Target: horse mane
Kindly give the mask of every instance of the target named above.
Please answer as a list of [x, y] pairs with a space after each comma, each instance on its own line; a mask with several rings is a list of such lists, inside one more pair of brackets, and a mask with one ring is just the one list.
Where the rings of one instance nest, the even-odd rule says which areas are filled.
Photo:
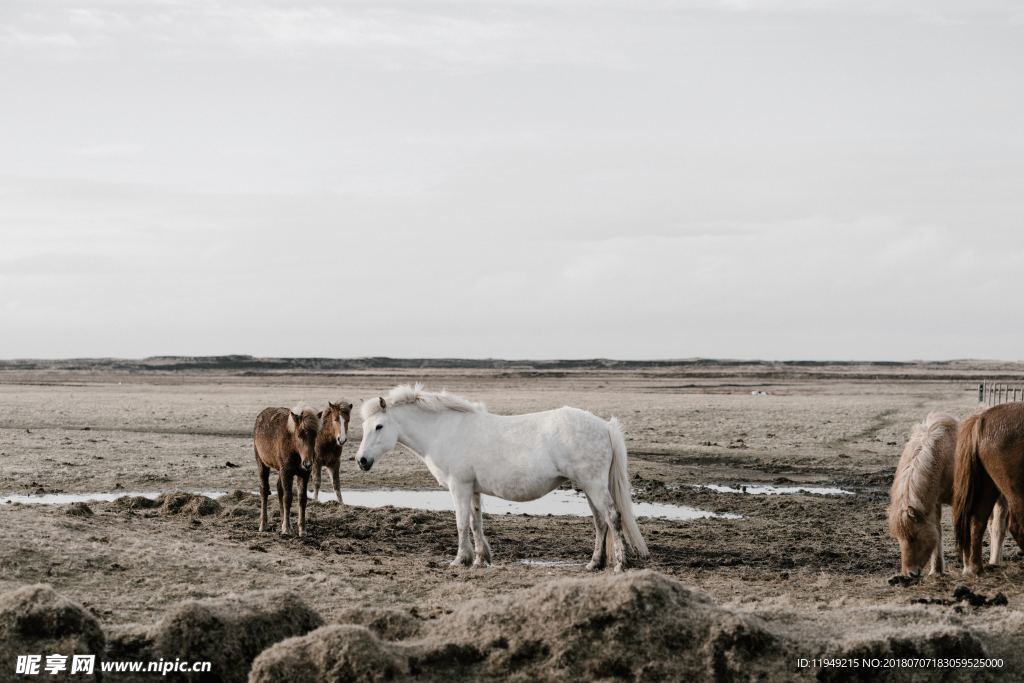
[[895, 535], [905, 536], [916, 523], [911, 513], [912, 509], [923, 515], [935, 502], [934, 489], [938, 482], [942, 465], [942, 456], [936, 452], [936, 445], [946, 431], [952, 432], [955, 436], [958, 424], [956, 419], [945, 413], [931, 412], [922, 423], [914, 425], [909, 439], [903, 450], [894, 478], [891, 491], [891, 502], [889, 510], [889, 530]]
[[[311, 421], [318, 431], [321, 425], [321, 421], [316, 412], [305, 403], [299, 403], [290, 409], [290, 413], [296, 415], [300, 416], [302, 422]], [[288, 420], [290, 424], [294, 421], [290, 414]]]
[[[424, 390], [421, 383], [399, 385], [392, 388], [384, 398], [389, 408], [405, 405], [414, 405], [430, 412], [439, 412], [445, 410], [468, 413], [486, 413], [486, 408], [482, 403], [474, 402], [443, 390], [439, 392], [431, 392]], [[368, 400], [363, 402], [360, 408], [361, 418], [365, 420], [382, 410], [378, 400]]]

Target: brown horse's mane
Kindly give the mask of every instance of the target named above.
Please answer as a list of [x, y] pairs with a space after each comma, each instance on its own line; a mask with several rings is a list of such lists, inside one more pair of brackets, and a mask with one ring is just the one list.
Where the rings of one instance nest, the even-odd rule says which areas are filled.
[[914, 426], [910, 437], [902, 453], [894, 478], [891, 491], [891, 503], [889, 509], [889, 528], [894, 535], [905, 536], [915, 524], [914, 515], [923, 515], [928, 508], [934, 505], [937, 498], [934, 489], [939, 483], [943, 455], [936, 452], [936, 446], [945, 431], [950, 431], [955, 435], [958, 421], [948, 414], [931, 412], [923, 422]]
[[[289, 429], [297, 429], [304, 425], [318, 431], [320, 428], [320, 419], [315, 411], [306, 404], [298, 404], [289, 410], [291, 414], [288, 419]], [[300, 420], [298, 425], [291, 415], [299, 416]]]

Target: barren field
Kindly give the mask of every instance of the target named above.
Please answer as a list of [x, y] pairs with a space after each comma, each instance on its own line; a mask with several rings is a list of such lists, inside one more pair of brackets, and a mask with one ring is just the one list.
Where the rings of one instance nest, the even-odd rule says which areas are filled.
[[[392, 608], [441, 633], [444, 618], [475, 597], [501, 602], [513, 591], [582, 576], [593, 545], [591, 521], [582, 517], [489, 515], [484, 518], [495, 561], [486, 569], [451, 569], [457, 537], [452, 513], [311, 503], [306, 539], [257, 532], [257, 480], [250, 434], [254, 417], [265, 406], [374, 398], [398, 382], [420, 381], [483, 401], [493, 413], [519, 413], [572, 405], [620, 420], [626, 433], [635, 498], [740, 515], [741, 519], [639, 520], [653, 555], [643, 566], [708, 595], [715, 607], [754, 620], [784, 644], [785, 660], [758, 677], [856, 677], [857, 673], [796, 668], [797, 657], [837, 657], [852, 654], [944, 653], [941, 637], [969, 645], [952, 651], [1004, 659], [1005, 667], [982, 675], [996, 678], [1024, 672], [1024, 573], [1016, 545], [1008, 538], [1005, 565], [967, 583], [977, 594], [1005, 594], [1008, 605], [974, 607], [952, 599], [960, 579], [947, 512], [945, 542], [948, 573], [905, 588], [886, 583], [899, 567], [897, 546], [886, 534], [885, 512], [891, 475], [910, 427], [933, 409], [963, 417], [977, 409], [977, 383], [987, 369], [924, 368], [909, 374], [875, 369], [753, 371], [739, 367], [697, 372], [667, 368], [564, 370], [407, 369], [247, 374], [233, 371], [153, 372], [15, 368], [0, 372], [0, 495], [44, 493], [230, 491], [214, 509], [134, 504], [126, 499], [79, 506], [7, 504], [0, 508], [0, 593], [42, 582], [93, 612], [110, 638], [157, 622], [180, 602], [273, 588], [295, 591], [327, 622], [350, 623], [354, 608]], [[347, 489], [437, 489], [437, 483], [415, 456], [399, 448], [364, 474], [349, 460], [341, 477]], [[717, 492], [697, 486], [753, 484], [839, 486], [854, 495], [756, 495]], [[603, 672], [610, 678], [638, 677], [632, 664]], [[355, 418], [346, 452], [353, 455], [361, 435]]]

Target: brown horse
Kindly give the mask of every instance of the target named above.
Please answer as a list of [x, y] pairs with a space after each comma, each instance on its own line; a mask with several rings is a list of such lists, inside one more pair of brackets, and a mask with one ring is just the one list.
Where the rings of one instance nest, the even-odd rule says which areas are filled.
[[307, 502], [307, 485], [314, 459], [317, 435], [320, 429], [320, 421], [316, 413], [307, 408], [297, 407], [290, 411], [285, 408], [266, 408], [257, 417], [254, 429], [254, 447], [260, 483], [260, 495], [261, 501], [259, 531], [265, 531], [267, 524], [267, 502], [269, 494], [269, 474], [272, 469], [278, 472], [277, 485], [281, 514], [281, 534], [290, 534], [292, 530], [291, 519], [292, 487], [294, 478], [299, 477], [299, 506], [298, 533], [300, 537], [305, 535], [305, 514]]
[[[958, 424], [955, 418], [946, 414], [933, 412], [921, 423], [914, 426], [909, 439], [903, 450], [892, 484], [888, 514], [890, 534], [899, 542], [902, 575], [911, 579], [919, 577], [926, 564], [930, 564], [930, 573], [942, 573], [944, 569], [941, 520], [943, 504], [949, 505], [952, 499], [955, 455]], [[1000, 498], [992, 521], [990, 562], [996, 565], [1000, 560], [1006, 526], [1005, 504]]]
[[957, 544], [964, 561], [964, 574], [973, 575], [982, 572], [981, 553], [982, 533], [1000, 494], [1005, 498], [1009, 513], [1009, 530], [1019, 545], [1024, 548], [1024, 446], [1024, 403], [1008, 403], [995, 406], [962, 422], [957, 441], [953, 501], [953, 515]]
[[335, 493], [339, 504], [343, 503], [340, 485], [340, 467], [342, 448], [347, 441], [352, 404], [342, 401], [336, 404], [329, 401], [327, 408], [319, 414], [321, 421], [321, 427], [316, 439], [315, 456], [312, 476], [313, 484], [313, 499], [318, 500], [321, 484], [322, 467], [327, 467], [331, 475]]

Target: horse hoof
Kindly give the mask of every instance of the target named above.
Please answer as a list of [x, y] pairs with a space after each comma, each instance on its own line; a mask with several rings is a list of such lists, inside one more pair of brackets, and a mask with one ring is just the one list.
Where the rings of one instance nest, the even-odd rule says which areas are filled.
[[618, 574], [623, 573], [625, 569], [625, 565], [621, 563], [619, 563], [615, 565], [614, 569], [614, 573]]
[[448, 565], [451, 567], [461, 567], [470, 566], [472, 560], [469, 558], [465, 558], [457, 557]]
[[478, 558], [473, 561], [472, 567], [477, 568], [487, 568], [490, 564], [489, 560]]
[[598, 571], [603, 569], [603, 564], [592, 561], [585, 566], [585, 571]]

